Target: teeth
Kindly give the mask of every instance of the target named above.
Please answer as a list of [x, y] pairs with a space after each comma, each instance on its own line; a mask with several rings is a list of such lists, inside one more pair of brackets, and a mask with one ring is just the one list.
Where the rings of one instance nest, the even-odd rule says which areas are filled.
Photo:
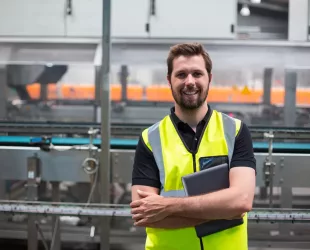
[[184, 92], [184, 94], [189, 95], [193, 95], [197, 93], [198, 92]]

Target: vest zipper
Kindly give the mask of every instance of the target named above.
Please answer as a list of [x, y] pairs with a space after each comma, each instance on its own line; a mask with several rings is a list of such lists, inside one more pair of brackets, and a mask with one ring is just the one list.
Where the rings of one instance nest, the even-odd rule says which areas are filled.
[[[196, 163], [196, 157], [195, 153], [192, 153], [193, 163], [193, 168], [194, 172], [197, 172]], [[204, 250], [204, 248], [202, 238], [199, 238], [200, 244], [200, 249], [203, 250]]]
[[192, 153], [193, 163], [193, 169], [195, 173], [197, 171], [196, 166], [196, 159], [195, 161], [196, 157], [194, 153]]

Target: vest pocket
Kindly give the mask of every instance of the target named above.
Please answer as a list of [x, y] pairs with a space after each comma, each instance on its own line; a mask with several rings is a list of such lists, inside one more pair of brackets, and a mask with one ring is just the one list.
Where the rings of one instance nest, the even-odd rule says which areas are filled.
[[210, 156], [200, 157], [199, 160], [199, 167], [200, 171], [206, 169], [211, 168], [218, 165], [226, 163], [228, 164], [228, 156], [226, 155], [222, 155], [220, 156]]

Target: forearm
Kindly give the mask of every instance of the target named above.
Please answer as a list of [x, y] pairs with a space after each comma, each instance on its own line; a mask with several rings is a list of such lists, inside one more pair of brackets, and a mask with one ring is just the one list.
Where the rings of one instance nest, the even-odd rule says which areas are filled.
[[176, 216], [169, 216], [164, 219], [153, 223], [147, 224], [144, 225], [144, 226], [153, 228], [172, 229], [178, 229], [182, 228], [193, 227], [203, 223], [207, 221], [202, 219], [184, 217]]
[[168, 208], [169, 214], [176, 216], [182, 216], [190, 218], [195, 218], [205, 220], [225, 219], [229, 219], [242, 214], [251, 210], [252, 202], [251, 204], [252, 198], [247, 195], [245, 191], [241, 193], [238, 189], [232, 188], [227, 189], [205, 195], [189, 197], [181, 198], [173, 198], [173, 200], [170, 200]]

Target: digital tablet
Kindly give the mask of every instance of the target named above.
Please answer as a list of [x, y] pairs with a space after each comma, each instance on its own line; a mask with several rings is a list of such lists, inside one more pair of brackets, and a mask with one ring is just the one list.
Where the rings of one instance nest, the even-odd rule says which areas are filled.
[[[229, 167], [227, 163], [225, 163], [200, 171], [182, 177], [182, 181], [185, 193], [188, 196], [195, 196], [209, 193], [217, 191], [224, 189], [229, 188]], [[243, 219], [224, 220], [224, 219], [219, 220], [215, 220], [208, 222], [202, 224], [195, 227], [197, 236], [202, 237], [225, 230], [243, 224]]]

